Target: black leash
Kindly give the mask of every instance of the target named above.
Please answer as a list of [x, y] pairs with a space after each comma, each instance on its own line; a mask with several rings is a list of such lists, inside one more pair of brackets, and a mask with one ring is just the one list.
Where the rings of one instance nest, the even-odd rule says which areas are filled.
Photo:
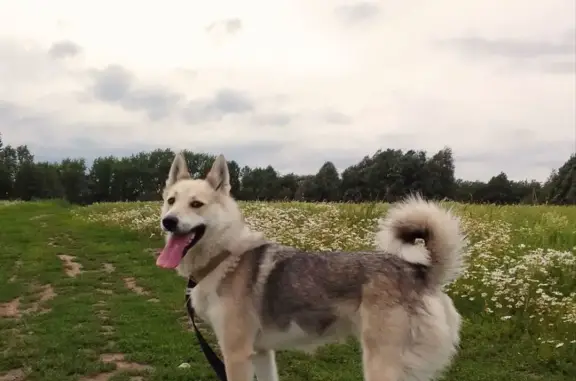
[[196, 336], [204, 354], [220, 381], [227, 381], [227, 377], [224, 364], [223, 363], [218, 356], [212, 349], [208, 343], [201, 334], [195, 322], [195, 312], [193, 306], [192, 307], [191, 294], [193, 289], [196, 285], [195, 281], [189, 278], [185, 297], [187, 311], [194, 328]]

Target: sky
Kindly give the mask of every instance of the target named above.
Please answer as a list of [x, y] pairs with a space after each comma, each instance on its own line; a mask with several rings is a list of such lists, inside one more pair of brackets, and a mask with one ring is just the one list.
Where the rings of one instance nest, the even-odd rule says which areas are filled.
[[329, 159], [340, 171], [382, 148], [425, 150], [431, 155], [448, 145], [454, 152], [457, 178], [485, 181], [503, 170], [513, 180], [534, 179], [544, 182], [552, 169], [561, 166], [576, 149], [576, 3], [572, 0], [434, 0], [342, 1], [310, 0], [214, 0], [203, 2], [185, 0], [131, 1], [0, 0], [0, 132], [6, 145], [27, 144], [38, 160], [59, 160], [66, 157], [94, 158], [105, 155], [125, 155], [157, 148], [186, 149], [197, 152], [220, 153], [242, 165], [259, 166], [272, 165], [281, 173], [313, 174]]

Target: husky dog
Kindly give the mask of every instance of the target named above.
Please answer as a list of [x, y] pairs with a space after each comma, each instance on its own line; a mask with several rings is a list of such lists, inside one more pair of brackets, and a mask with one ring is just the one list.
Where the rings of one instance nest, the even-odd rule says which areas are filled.
[[306, 252], [269, 241], [261, 233], [253, 231], [246, 225], [237, 204], [230, 194], [229, 171], [223, 155], [217, 157], [205, 179], [191, 179], [183, 154], [177, 154], [170, 169], [163, 194], [161, 226], [166, 233], [166, 244], [156, 262], [157, 266], [176, 270], [181, 276], [193, 278], [198, 282], [191, 295], [195, 312], [212, 326], [220, 346], [229, 381], [252, 381], [255, 375], [258, 381], [278, 381], [275, 351], [283, 349], [302, 349], [308, 351], [329, 342], [339, 341], [352, 335], [358, 338], [362, 348], [363, 375], [366, 381], [432, 380], [446, 368], [457, 351], [461, 319], [450, 298], [442, 290], [442, 286], [458, 277], [461, 267], [461, 252], [466, 242], [456, 217], [436, 204], [413, 195], [390, 209], [386, 217], [380, 220], [376, 236], [377, 252]]

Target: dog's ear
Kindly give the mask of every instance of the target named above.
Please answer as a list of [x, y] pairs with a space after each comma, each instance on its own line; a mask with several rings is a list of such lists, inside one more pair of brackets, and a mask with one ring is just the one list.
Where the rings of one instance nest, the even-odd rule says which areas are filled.
[[228, 166], [226, 160], [221, 153], [215, 160], [211, 168], [206, 177], [206, 180], [215, 190], [220, 191], [226, 194], [229, 194], [230, 188], [230, 179]]
[[176, 183], [177, 181], [191, 178], [187, 165], [186, 160], [184, 154], [181, 152], [176, 155], [170, 168], [168, 177], [166, 181], [166, 186], [170, 186]]

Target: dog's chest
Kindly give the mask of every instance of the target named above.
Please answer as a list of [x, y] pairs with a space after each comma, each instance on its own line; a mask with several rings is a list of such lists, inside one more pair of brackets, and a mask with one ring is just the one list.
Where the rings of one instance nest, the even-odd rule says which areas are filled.
[[223, 308], [221, 304], [221, 300], [214, 288], [207, 289], [199, 285], [192, 290], [191, 295], [192, 305], [198, 317], [199, 317], [204, 321], [210, 324], [210, 325], [218, 337], [222, 327]]

